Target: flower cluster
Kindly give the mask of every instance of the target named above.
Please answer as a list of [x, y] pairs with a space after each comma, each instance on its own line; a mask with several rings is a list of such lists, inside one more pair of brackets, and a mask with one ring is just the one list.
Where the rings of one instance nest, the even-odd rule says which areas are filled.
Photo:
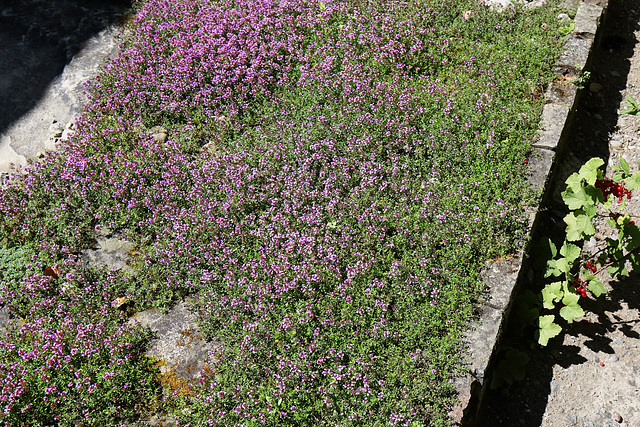
[[[130, 381], [126, 370], [142, 377], [146, 367], [133, 350], [143, 339], [140, 331], [128, 330], [110, 302], [127, 293], [139, 308], [168, 304], [196, 292], [204, 331], [225, 343], [213, 372], [187, 403], [192, 409], [178, 414], [186, 423], [215, 420], [221, 423], [407, 425], [413, 421], [436, 423], [445, 417], [452, 390], [447, 378], [458, 369], [460, 332], [472, 313], [470, 302], [480, 294], [478, 275], [485, 259], [509, 249], [522, 227], [523, 159], [535, 115], [511, 114], [513, 92], [523, 78], [513, 71], [527, 64], [489, 47], [484, 28], [500, 26], [491, 35], [524, 52], [541, 50], [521, 28], [542, 28], [528, 22], [535, 14], [507, 20], [482, 9], [464, 16], [456, 1], [397, 2], [242, 0], [150, 0], [142, 3], [121, 54], [88, 89], [92, 100], [69, 144], [0, 192], [0, 237], [15, 248], [36, 239], [41, 266], [62, 265], [59, 279], [34, 271], [12, 279], [0, 293], [2, 302], [27, 315], [19, 337], [8, 341], [2, 371], [7, 384], [19, 374], [33, 382], [5, 388], [11, 417], [29, 409], [25, 390], [39, 390], [48, 400], [41, 413], [61, 414], [63, 392], [75, 396], [89, 415], [96, 407], [87, 396], [111, 396], [105, 389], [130, 390], [132, 401], [152, 392]], [[122, 231], [136, 243], [135, 277], [88, 280], [73, 255], [89, 245], [98, 225]], [[167, 139], [152, 136], [153, 127], [164, 128]], [[457, 34], [465, 30], [471, 35], [462, 45]], [[20, 361], [15, 356], [32, 352], [34, 357]], [[80, 308], [83, 299], [96, 301]]]

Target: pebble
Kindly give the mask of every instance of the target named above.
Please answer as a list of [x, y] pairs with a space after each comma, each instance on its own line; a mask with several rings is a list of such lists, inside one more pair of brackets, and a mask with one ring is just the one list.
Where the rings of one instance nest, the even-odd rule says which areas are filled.
[[550, 390], [551, 394], [553, 394], [557, 393], [559, 389], [559, 385], [558, 385], [557, 381], [553, 380], [550, 384]]
[[613, 70], [615, 71], [610, 71], [610, 74], [615, 77], [621, 77], [621, 74], [617, 71]]
[[622, 146], [622, 137], [619, 135], [615, 135], [610, 141], [610, 145], [615, 148], [618, 148]]
[[620, 345], [622, 342], [622, 341], [620, 337], [616, 337], [612, 342], [612, 344], [616, 345]]
[[513, 3], [509, 0], [486, 0], [482, 3], [486, 6], [491, 10], [495, 10], [499, 12], [502, 12], [508, 9], [510, 9], [514, 8], [514, 7]]
[[589, 90], [594, 93], [598, 93], [602, 89], [602, 85], [598, 83], [594, 82], [589, 85]]
[[541, 7], [546, 4], [546, 0], [533, 0], [526, 4], [525, 3], [525, 8], [536, 8]]
[[602, 120], [602, 116], [600, 114], [596, 113], [593, 114], [593, 118], [594, 118], [598, 120]]
[[577, 425], [577, 416], [574, 414], [568, 414], [564, 417], [567, 423], [572, 426]]
[[159, 132], [152, 135], [152, 137], [156, 142], [165, 143], [168, 138], [168, 137], [167, 133], [163, 132]]
[[153, 126], [149, 131], [149, 132], [154, 140], [158, 142], [163, 143], [168, 139], [168, 135], [167, 130], [160, 126]]
[[617, 362], [619, 359], [617, 355], [613, 354], [608, 358], [609, 363], [610, 362]]
[[560, 22], [564, 22], [565, 21], [570, 20], [570, 18], [568, 14], [564, 13], [560, 13], [557, 17], [557, 18]]
[[62, 133], [60, 137], [61, 140], [64, 141], [68, 140], [68, 139], [76, 132], [72, 130], [67, 128]]
[[613, 411], [612, 414], [614, 421], [616, 421], [618, 423], [622, 423], [623, 419], [621, 415], [616, 411]]

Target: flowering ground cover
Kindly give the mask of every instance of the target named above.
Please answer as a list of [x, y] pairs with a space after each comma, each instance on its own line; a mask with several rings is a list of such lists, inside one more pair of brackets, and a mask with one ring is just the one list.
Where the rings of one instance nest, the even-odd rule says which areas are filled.
[[[447, 425], [446, 411], [455, 397], [449, 380], [460, 368], [460, 337], [473, 319], [472, 303], [482, 296], [479, 274], [486, 260], [511, 253], [522, 243], [524, 204], [534, 197], [527, 190], [523, 168], [540, 109], [539, 89], [545, 85], [559, 45], [558, 10], [553, 4], [530, 10], [521, 6], [500, 14], [468, 0], [376, 1], [150, 0], [139, 3], [122, 52], [88, 88], [92, 99], [69, 144], [0, 191], [0, 303], [16, 314], [17, 322], [0, 341], [1, 420], [8, 425], [116, 425], [134, 421], [153, 411], [173, 412], [183, 425]], [[205, 333], [224, 342], [218, 361], [199, 386], [161, 390], [154, 363], [143, 355], [146, 331], [125, 326], [128, 316], [152, 306], [165, 308], [189, 294], [196, 303]], [[133, 274], [86, 269], [78, 257], [101, 226], [121, 231], [137, 245], [132, 255]], [[147, 130], [159, 125], [169, 139], [154, 139]], [[126, 306], [111, 302], [127, 296]]]

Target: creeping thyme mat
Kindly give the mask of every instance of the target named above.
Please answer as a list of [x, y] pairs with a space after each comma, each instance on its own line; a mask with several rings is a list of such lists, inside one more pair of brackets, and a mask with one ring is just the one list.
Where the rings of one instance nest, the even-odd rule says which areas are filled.
[[[1, 420], [7, 425], [117, 425], [142, 419], [155, 412], [172, 413], [184, 425], [447, 425], [446, 413], [455, 396], [449, 380], [460, 369], [460, 337], [473, 318], [472, 305], [483, 289], [478, 275], [485, 261], [517, 250], [522, 241], [524, 204], [530, 199], [523, 168], [540, 109], [539, 89], [545, 85], [559, 45], [558, 9], [552, 4], [530, 10], [520, 4], [502, 14], [467, 0], [378, 1], [152, 0], [140, 2], [123, 51], [90, 86], [91, 100], [69, 144], [0, 191], [0, 304], [9, 308], [17, 320], [0, 342]], [[197, 307], [206, 335], [223, 343], [215, 364], [199, 384], [162, 390], [157, 382], [157, 365], [143, 355], [146, 331], [125, 326], [130, 315], [150, 307], [166, 308], [188, 295]], [[134, 243], [131, 273], [89, 269], [78, 258], [102, 226], [122, 232]]]

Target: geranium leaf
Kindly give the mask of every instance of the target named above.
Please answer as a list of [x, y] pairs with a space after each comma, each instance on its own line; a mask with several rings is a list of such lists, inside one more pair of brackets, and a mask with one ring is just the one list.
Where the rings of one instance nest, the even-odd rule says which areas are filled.
[[579, 214], [577, 217], [572, 211], [562, 220], [567, 224], [566, 233], [566, 239], [569, 241], [576, 241], [582, 239], [584, 235], [586, 237], [594, 235], [595, 233], [595, 228], [589, 216]]
[[555, 315], [547, 315], [545, 316], [540, 316], [539, 321], [538, 341], [540, 345], [545, 346], [548, 344], [548, 340], [558, 335], [563, 330], [558, 324], [554, 323]]
[[557, 302], [561, 300], [564, 294], [562, 290], [562, 282], [555, 282], [546, 285], [542, 291], [543, 301], [543, 307], [547, 309], [554, 309], [554, 302]]
[[578, 173], [581, 179], [583, 179], [590, 185], [594, 185], [596, 180], [598, 176], [598, 169], [604, 164], [604, 160], [596, 157], [591, 159], [586, 163], [582, 166]]
[[570, 187], [566, 191], [562, 192], [562, 196], [565, 203], [569, 208], [571, 210], [576, 210], [581, 208], [589, 204], [587, 195], [582, 186], [576, 190]]
[[577, 303], [572, 305], [565, 306], [559, 311], [560, 316], [564, 318], [568, 323], [572, 323], [575, 318], [584, 316], [584, 311]]
[[581, 250], [579, 247], [571, 243], [565, 242], [560, 250], [560, 254], [564, 256], [567, 260], [567, 262], [571, 264], [580, 256]]

